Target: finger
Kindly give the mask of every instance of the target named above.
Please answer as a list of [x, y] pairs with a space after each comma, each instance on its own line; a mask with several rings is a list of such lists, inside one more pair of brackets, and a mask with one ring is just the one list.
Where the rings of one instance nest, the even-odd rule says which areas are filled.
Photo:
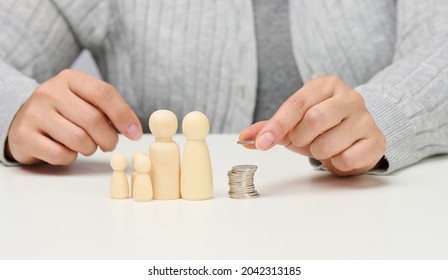
[[83, 129], [69, 121], [62, 116], [55, 112], [54, 115], [49, 117], [53, 121], [42, 124], [42, 128], [44, 132], [54, 140], [63, 145], [74, 152], [78, 152], [86, 156], [93, 154], [97, 150], [97, 145], [87, 133]]
[[36, 158], [53, 165], [68, 165], [74, 162], [77, 157], [77, 153], [60, 144], [45, 136], [41, 134], [37, 134], [29, 146], [31, 153], [32, 157]]
[[356, 142], [351, 146], [347, 149], [335, 156], [331, 158], [331, 162], [333, 166], [344, 174], [349, 175], [354, 175], [364, 173], [372, 169], [376, 164], [382, 157], [383, 153], [380, 148], [372, 138], [362, 139]]
[[[255, 123], [241, 131], [239, 136], [239, 140], [242, 141], [254, 140], [258, 134], [261, 129], [263, 128], [267, 121], [261, 121], [256, 123]], [[244, 147], [251, 149], [256, 149], [256, 146], [251, 144], [252, 145], [244, 145]]]
[[[7, 144], [10, 149], [9, 159], [10, 158], [18, 162], [25, 165], [29, 165], [39, 163], [41, 160], [33, 156], [28, 149], [30, 149], [30, 145], [25, 145], [20, 148], [15, 148], [15, 144], [17, 145], [18, 143], [10, 143], [12, 142], [10, 137], [8, 137], [7, 142]], [[30, 135], [29, 139], [34, 139], [38, 138], [35, 136], [40, 136], [41, 135], [32, 136], [34, 135]], [[32, 153], [32, 148], [31, 151]]]
[[68, 92], [58, 104], [58, 112], [67, 119], [76, 125], [84, 129], [95, 143], [100, 147], [102, 151], [113, 151], [118, 142], [118, 136], [115, 130], [110, 123], [109, 119], [105, 115], [105, 114], [73, 93]]
[[[260, 131], [265, 126], [268, 121], [266, 119], [265, 121], [261, 121], [254, 124], [243, 130], [240, 134], [239, 140], [242, 141], [250, 140], [254, 140], [256, 138]], [[291, 145], [291, 140], [290, 142], [289, 138], [286, 137], [276, 144], [287, 146]], [[256, 149], [256, 145], [244, 145], [250, 147], [254, 149]]]
[[[250, 140], [254, 139], [259, 132], [264, 126], [267, 122], [268, 121], [261, 121], [252, 125], [245, 129], [240, 133], [240, 137], [239, 140], [241, 141]], [[310, 157], [312, 156], [309, 150], [309, 146], [301, 147], [296, 146], [292, 143], [288, 137], [284, 137], [282, 141], [278, 144], [285, 146], [288, 149], [294, 152], [301, 154], [305, 156]], [[247, 148], [252, 149], [256, 149], [256, 145], [243, 145]]]
[[338, 125], [349, 115], [352, 110], [353, 106], [344, 101], [344, 95], [336, 95], [310, 108], [305, 114], [302, 119], [291, 132], [290, 137], [291, 141], [297, 146], [304, 146], [308, 145], [321, 134]]
[[338, 125], [319, 135], [314, 139], [310, 145], [310, 150], [312, 157], [318, 160], [328, 159], [340, 153], [350, 147], [354, 143], [362, 138], [366, 135], [365, 129], [370, 129], [367, 127], [363, 127], [363, 123], [353, 118], [350, 118], [343, 121]]
[[264, 150], [269, 149], [279, 142], [283, 141], [283, 139], [301, 120], [308, 109], [328, 98], [332, 96], [336, 86], [341, 81], [336, 78], [320, 77], [310, 81], [303, 87], [289, 98], [281, 106], [274, 116], [270, 119], [259, 133], [256, 140], [257, 149]]
[[97, 107], [103, 112], [104, 112], [118, 130], [132, 140], [137, 140], [141, 138], [142, 134], [142, 128], [138, 118], [128, 105], [113, 86], [107, 83], [85, 74], [79, 71], [72, 71], [60, 72], [64, 75], [67, 75], [67, 79], [70, 90], [89, 103]]
[[309, 145], [305, 146], [301, 146], [301, 147], [295, 145], [290, 141], [289, 143], [284, 145], [286, 148], [296, 153], [298, 153], [304, 156], [312, 158], [313, 157], [310, 151], [310, 147]]

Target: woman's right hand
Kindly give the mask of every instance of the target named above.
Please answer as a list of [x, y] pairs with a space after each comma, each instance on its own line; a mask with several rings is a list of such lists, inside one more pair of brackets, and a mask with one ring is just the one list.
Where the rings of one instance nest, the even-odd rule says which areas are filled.
[[114, 127], [130, 139], [137, 140], [142, 137], [142, 127], [136, 115], [112, 85], [76, 70], [64, 70], [56, 76], [40, 85], [33, 93], [17, 113], [9, 129], [5, 155], [9, 158], [23, 164], [33, 164], [42, 161], [55, 165], [66, 165], [72, 163], [77, 158], [77, 154], [90, 155], [94, 153], [99, 146], [102, 151], [113, 151], [118, 141], [118, 136]]

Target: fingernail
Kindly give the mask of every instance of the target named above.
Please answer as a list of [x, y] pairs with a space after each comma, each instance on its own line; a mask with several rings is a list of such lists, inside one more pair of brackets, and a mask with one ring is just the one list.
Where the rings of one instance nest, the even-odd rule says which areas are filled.
[[275, 140], [273, 135], [271, 132], [267, 132], [258, 137], [256, 144], [257, 149], [262, 150], [266, 150], [270, 148], [274, 143], [274, 139]]
[[142, 132], [139, 128], [139, 126], [134, 123], [131, 123], [126, 129], [126, 134], [129, 138], [133, 140], [137, 140], [141, 138], [142, 134]]

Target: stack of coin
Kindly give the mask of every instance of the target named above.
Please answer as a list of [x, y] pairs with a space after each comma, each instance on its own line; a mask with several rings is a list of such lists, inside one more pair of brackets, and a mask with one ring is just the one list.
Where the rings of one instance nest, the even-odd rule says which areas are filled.
[[231, 198], [241, 199], [248, 198], [254, 198], [259, 197], [259, 193], [255, 189], [253, 177], [256, 170], [257, 170], [257, 166], [253, 165], [237, 165], [232, 168], [232, 170], [228, 171], [229, 185], [230, 189], [228, 193]]

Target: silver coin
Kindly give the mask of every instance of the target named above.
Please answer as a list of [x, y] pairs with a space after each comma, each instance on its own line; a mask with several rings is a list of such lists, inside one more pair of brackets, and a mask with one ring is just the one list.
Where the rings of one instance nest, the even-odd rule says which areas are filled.
[[232, 169], [228, 171], [227, 175], [228, 175], [229, 190], [228, 195], [232, 198], [239, 199], [254, 198], [259, 197], [259, 193], [255, 190], [254, 179], [253, 179], [255, 171], [257, 170], [257, 165], [236, 165]]
[[231, 198], [238, 199], [256, 198], [260, 197], [259, 196], [259, 194], [258, 193], [254, 195], [249, 195], [245, 194], [239, 195], [230, 194], [229, 192], [229, 195]]
[[257, 167], [256, 165], [238, 165], [236, 166], [235, 166], [231, 169], [234, 170], [253, 170], [255, 169], [256, 171]]
[[256, 191], [247, 193], [245, 192], [236, 192], [232, 191], [231, 193], [229, 190], [229, 194], [231, 194], [235, 196], [253, 196], [258, 195], [258, 191], [257, 193]]
[[255, 140], [240, 140], [236, 142], [238, 143], [236, 144], [245, 145], [253, 145], [255, 144]]

